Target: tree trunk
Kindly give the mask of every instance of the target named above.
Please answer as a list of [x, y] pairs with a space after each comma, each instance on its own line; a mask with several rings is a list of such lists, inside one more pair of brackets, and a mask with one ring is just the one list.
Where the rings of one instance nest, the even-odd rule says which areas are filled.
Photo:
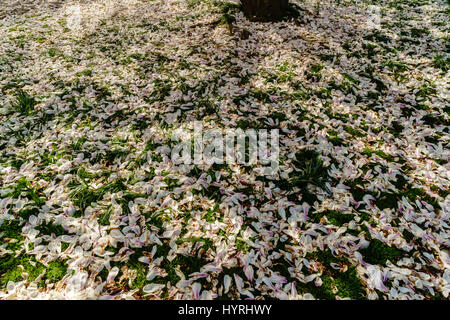
[[280, 20], [286, 12], [288, 8], [288, 4], [289, 0], [241, 0], [244, 13], [248, 19], [255, 21], [269, 21]]

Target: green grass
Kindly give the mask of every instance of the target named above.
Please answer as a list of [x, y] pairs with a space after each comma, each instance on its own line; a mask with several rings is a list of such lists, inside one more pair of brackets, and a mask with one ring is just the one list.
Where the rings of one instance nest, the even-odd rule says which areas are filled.
[[39, 225], [38, 229], [42, 235], [50, 235], [54, 234], [56, 236], [64, 235], [67, 234], [66, 230], [60, 225], [55, 224], [51, 223], [46, 223]]
[[12, 107], [14, 111], [19, 113], [25, 116], [31, 115], [34, 111], [34, 108], [37, 103], [37, 102], [34, 97], [33, 97], [24, 91], [20, 90], [17, 93], [16, 97], [16, 101], [12, 103]]
[[309, 184], [317, 186], [325, 190], [326, 188], [325, 183], [328, 179], [328, 171], [324, 166], [323, 162], [320, 157], [320, 154], [313, 150], [306, 150], [306, 149], [296, 153], [295, 158], [293, 162], [296, 168], [293, 173], [291, 179], [292, 185], [305, 188]]
[[24, 177], [17, 179], [14, 190], [10, 193], [5, 196], [10, 196], [16, 198], [23, 196], [27, 197], [35, 206], [39, 207], [45, 204], [45, 196], [42, 191], [37, 189], [32, 186], [30, 181], [29, 181]]
[[[241, 5], [230, 2], [220, 2], [218, 1], [214, 3], [218, 6], [218, 7], [220, 11], [221, 15], [219, 19], [219, 24], [230, 25], [234, 23], [236, 21], [235, 14], [241, 10]], [[192, 0], [190, 1], [194, 1], [196, 0]]]
[[328, 130], [327, 140], [335, 146], [341, 146], [345, 144], [344, 140], [338, 137], [338, 132], [334, 130], [330, 130], [329, 132]]
[[433, 62], [433, 66], [438, 69], [440, 69], [444, 72], [447, 73], [450, 67], [450, 59], [440, 55], [438, 55], [434, 57]]
[[380, 150], [374, 150], [368, 147], [365, 147], [363, 151], [363, 154], [370, 156], [375, 155], [381, 158], [389, 161], [392, 160], [392, 156], [385, 153], [384, 151]]
[[126, 184], [120, 179], [115, 181], [108, 183], [97, 189], [92, 189], [83, 181], [80, 183], [71, 183], [72, 190], [69, 195], [72, 200], [79, 211], [78, 213], [79, 215], [84, 213], [87, 207], [93, 203], [103, 199], [104, 195], [109, 192], [112, 193], [116, 193], [121, 191], [125, 191], [127, 188]]
[[321, 71], [324, 67], [324, 65], [320, 63], [315, 63], [317, 64], [312, 64], [309, 69], [305, 74], [306, 79], [309, 80], [313, 80], [320, 81], [322, 78]]
[[240, 252], [244, 253], [248, 252], [251, 248], [246, 242], [240, 239], [237, 239], [235, 243], [236, 247], [236, 249]]
[[[170, 261], [168, 259], [164, 259], [160, 266], [168, 273], [167, 278], [163, 279], [159, 279], [163, 283], [167, 283], [168, 280], [174, 286], [181, 278], [176, 274], [175, 270], [178, 266], [181, 271], [187, 277], [192, 273], [200, 271], [201, 267], [208, 263], [202, 257], [197, 257], [195, 251], [190, 255], [178, 255], [174, 260]], [[167, 257], [170, 248], [167, 244], [162, 246], [158, 246], [156, 257]], [[159, 282], [157, 277], [154, 282]]]

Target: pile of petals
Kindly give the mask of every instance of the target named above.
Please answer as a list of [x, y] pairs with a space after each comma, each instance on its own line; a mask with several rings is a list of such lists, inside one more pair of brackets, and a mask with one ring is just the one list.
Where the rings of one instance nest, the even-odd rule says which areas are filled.
[[[378, 1], [322, 0], [291, 1], [298, 14], [279, 22], [250, 22], [241, 13], [238, 1], [206, 0], [107, 0], [75, 1], [1, 0], [0, 11], [0, 299], [433, 299], [449, 298], [450, 288], [449, 220], [450, 216], [449, 113], [449, 26], [448, 4], [443, 0], [383, 0]], [[257, 167], [233, 164], [174, 165], [169, 156], [175, 130], [189, 128], [193, 121], [201, 121], [205, 128], [279, 129], [280, 136], [280, 171], [273, 177], [262, 176]]]

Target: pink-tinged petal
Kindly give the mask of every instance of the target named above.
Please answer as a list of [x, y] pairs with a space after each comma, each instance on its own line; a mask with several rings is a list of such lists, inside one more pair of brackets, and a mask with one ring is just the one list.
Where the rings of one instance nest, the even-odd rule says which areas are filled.
[[200, 283], [196, 282], [192, 285], [192, 294], [194, 299], [196, 300], [200, 299], [199, 298], [201, 287]]
[[224, 292], [225, 294], [228, 293], [232, 280], [232, 279], [229, 275], [225, 275], [224, 280]]
[[235, 274], [234, 275], [235, 282], [239, 292], [241, 292], [242, 289], [244, 285], [243, 280], [239, 275]]
[[246, 276], [249, 281], [253, 281], [254, 271], [252, 267], [253, 266], [246, 266], [248, 267], [244, 267], [244, 272]]
[[119, 272], [119, 268], [117, 267], [113, 267], [110, 271], [107, 278], [106, 282], [109, 283], [113, 282], [115, 278], [118, 274]]

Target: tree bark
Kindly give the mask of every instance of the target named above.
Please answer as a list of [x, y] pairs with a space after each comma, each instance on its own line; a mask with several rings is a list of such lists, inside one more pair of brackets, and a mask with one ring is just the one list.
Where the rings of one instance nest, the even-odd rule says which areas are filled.
[[249, 20], [256, 21], [272, 21], [279, 20], [283, 17], [286, 12], [288, 8], [288, 4], [289, 0], [241, 0], [244, 13]]

